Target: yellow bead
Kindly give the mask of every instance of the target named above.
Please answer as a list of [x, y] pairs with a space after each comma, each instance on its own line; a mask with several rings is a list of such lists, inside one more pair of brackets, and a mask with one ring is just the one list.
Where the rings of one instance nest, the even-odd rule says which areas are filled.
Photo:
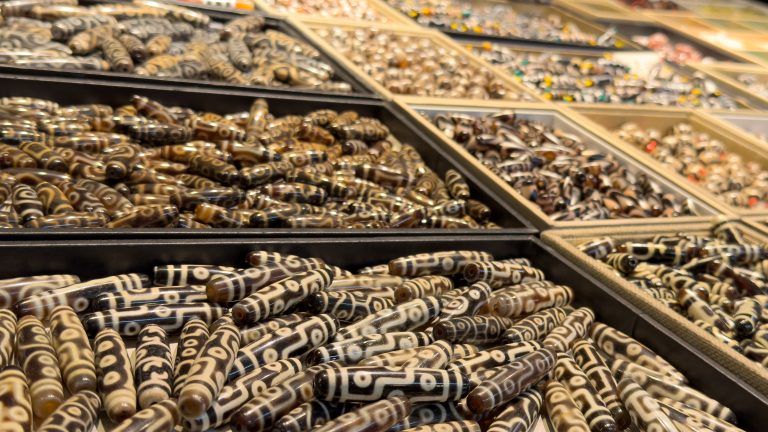
[[546, 93], [543, 95], [544, 99], [548, 100], [552, 100], [553, 97], [551, 93]]
[[697, 96], [702, 94], [702, 92], [699, 88], [695, 88], [690, 92], [694, 95], [698, 95]]
[[588, 79], [587, 78], [584, 82], [584, 84], [586, 87], [590, 87], [594, 84], [592, 80]]
[[487, 41], [482, 43], [482, 49], [490, 51], [492, 48], [492, 43]]
[[574, 100], [572, 96], [568, 95], [567, 95], [563, 97], [563, 100], [567, 102], [572, 102]]

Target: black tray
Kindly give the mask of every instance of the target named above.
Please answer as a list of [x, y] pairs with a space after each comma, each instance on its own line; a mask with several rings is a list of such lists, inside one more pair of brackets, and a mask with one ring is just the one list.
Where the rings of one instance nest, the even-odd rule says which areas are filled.
[[394, 258], [415, 253], [457, 249], [480, 250], [492, 253], [495, 258], [528, 257], [535, 266], [544, 270], [548, 279], [556, 283], [569, 285], [574, 289], [576, 306], [590, 306], [595, 312], [598, 320], [634, 337], [667, 359], [690, 379], [691, 385], [730, 407], [738, 416], [739, 426], [748, 431], [764, 430], [768, 420], [768, 398], [720, 367], [673, 333], [641, 313], [634, 307], [535, 237], [502, 235], [498, 236], [476, 236], [401, 238], [365, 238], [343, 239], [315, 238], [310, 239], [208, 240], [103, 241], [35, 242], [0, 242], [0, 277], [53, 273], [74, 273], [85, 279], [126, 272], [152, 273], [153, 266], [164, 264], [210, 264], [242, 266], [247, 252], [254, 250], [266, 250], [322, 258], [327, 262], [351, 270], [369, 265], [383, 263]]
[[[512, 203], [506, 201], [501, 186], [489, 176], [470, 172], [442, 149], [440, 144], [419, 127], [417, 122], [392, 103], [371, 99], [357, 99], [338, 96], [311, 96], [303, 93], [277, 94], [270, 92], [245, 91], [148, 84], [137, 86], [132, 83], [52, 77], [44, 78], [26, 75], [7, 75], [0, 73], [0, 96], [25, 96], [51, 99], [63, 104], [99, 103], [118, 105], [127, 103], [132, 95], [139, 94], [155, 99], [166, 105], [176, 105], [222, 113], [248, 110], [254, 98], [263, 97], [268, 101], [271, 112], [279, 116], [291, 113], [306, 113], [323, 107], [341, 111], [355, 109], [362, 115], [378, 117], [401, 142], [413, 145], [422, 156], [427, 165], [442, 177], [447, 169], [454, 168], [466, 177], [474, 198], [483, 202], [491, 208], [494, 222], [505, 228], [503, 233], [528, 234], [535, 233], [533, 226], [520, 215]], [[41, 238], [110, 238], [165, 237], [184, 238], [281, 235], [285, 237], [335, 235], [436, 235], [499, 234], [499, 230], [439, 229], [388, 229], [384, 230], [322, 229], [164, 229], [25, 229], [0, 230], [0, 239]]]
[[[380, 98], [377, 92], [367, 83], [348, 70], [331, 56], [324, 47], [318, 46], [303, 36], [301, 32], [286, 20], [277, 18], [258, 12], [189, 4], [181, 2], [163, 1], [163, 2], [185, 7], [208, 15], [215, 21], [226, 21], [248, 15], [262, 15], [265, 19], [265, 29], [271, 29], [280, 31], [315, 48], [319, 51], [322, 60], [333, 67], [336, 79], [350, 84], [352, 88], [352, 93], [339, 93], [319, 90], [258, 86], [249, 86], [234, 84], [223, 81], [202, 80], [143, 76], [131, 73], [122, 73], [110, 71], [80, 71], [34, 68], [0, 64], [0, 73], [17, 74], [28, 74], [42, 76], [56, 76], [113, 81], [118, 80], [128, 82], [135, 82], [139, 87], [145, 84], [180, 85], [203, 87], [210, 87], [223, 90], [230, 89], [266, 91], [289, 95], [294, 94], [321, 95], [341, 95], [352, 98]], [[130, 3], [130, 1], [119, 1], [79, 0], [80, 5], [87, 6], [108, 3]]]

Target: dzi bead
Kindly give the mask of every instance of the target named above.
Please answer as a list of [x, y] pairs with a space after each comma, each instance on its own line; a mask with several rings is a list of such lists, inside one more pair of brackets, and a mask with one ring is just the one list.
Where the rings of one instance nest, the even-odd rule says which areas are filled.
[[94, 350], [96, 358], [96, 364], [99, 389], [108, 418], [114, 422], [120, 422], [136, 414], [136, 393], [130, 359], [124, 344], [119, 334], [114, 329], [104, 329], [98, 333], [94, 339]]

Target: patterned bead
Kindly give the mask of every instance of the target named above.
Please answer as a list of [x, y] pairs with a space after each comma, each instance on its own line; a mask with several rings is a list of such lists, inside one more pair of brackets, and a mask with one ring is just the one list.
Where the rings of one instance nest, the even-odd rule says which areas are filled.
[[477, 261], [492, 261], [493, 257], [489, 254], [484, 252], [466, 251], [447, 251], [443, 252], [427, 253], [398, 258], [388, 262], [389, 274], [399, 276], [415, 277], [432, 274], [443, 275], [450, 275], [462, 272], [467, 264]]
[[73, 394], [86, 390], [97, 391], [97, 381], [95, 367], [95, 357], [84, 329], [77, 315], [72, 308], [65, 306], [58, 306], [51, 311], [50, 324], [50, 329], [53, 346], [56, 352], [67, 389]]
[[549, 417], [557, 431], [562, 431], [585, 432], [590, 431], [589, 425], [569, 393], [563, 385], [554, 380], [550, 380], [546, 385], [544, 399]]
[[157, 286], [183, 286], [190, 285], [205, 284], [216, 275], [228, 275], [237, 270], [232, 267], [228, 267], [208, 265], [165, 265], [154, 267], [154, 281]]
[[223, 387], [212, 404], [203, 415], [193, 419], [184, 418], [182, 423], [186, 431], [202, 431], [217, 427], [229, 421], [232, 415], [237, 411], [247, 402], [268, 389], [280, 384], [303, 370], [303, 364], [297, 359], [291, 358], [264, 365], [256, 368]]
[[98, 416], [101, 406], [101, 401], [96, 393], [90, 390], [83, 390], [74, 394], [60, 405], [57, 410], [53, 412], [37, 430], [45, 432], [55, 432], [75, 430], [82, 431], [87, 431], [92, 430], [98, 420]]
[[415, 329], [425, 324], [440, 313], [441, 302], [435, 297], [427, 297], [422, 299], [417, 299], [385, 309], [341, 329], [336, 335], [335, 340], [340, 341], [347, 338], [377, 333], [385, 333], [393, 331], [406, 331]]
[[557, 307], [553, 307], [530, 315], [517, 322], [506, 330], [502, 338], [504, 340], [511, 343], [533, 340], [539, 340], [543, 338], [554, 328], [561, 323], [566, 316], [566, 312], [561, 308]]
[[376, 431], [385, 430], [406, 417], [411, 411], [412, 406], [409, 398], [399, 396], [395, 396], [368, 404], [347, 413], [315, 429], [316, 432], [340, 432], [352, 430], [359, 431]]
[[154, 404], [153, 405], [138, 412], [131, 417], [123, 421], [112, 430], [115, 432], [172, 432], [180, 417], [175, 399], [167, 399]]
[[86, 281], [30, 296], [16, 304], [15, 309], [18, 315], [33, 315], [38, 318], [45, 319], [56, 306], [67, 305], [71, 307], [78, 313], [85, 311], [89, 308], [91, 299], [102, 293], [120, 291], [141, 288], [149, 283], [146, 275], [131, 273]]
[[411, 368], [405, 369], [374, 366], [352, 366], [339, 369], [333, 369], [320, 372], [315, 378], [315, 392], [317, 397], [322, 400], [340, 402], [349, 402], [373, 401], [399, 394], [408, 394], [409, 399], [414, 402], [444, 402], [450, 400], [459, 401], [469, 389], [469, 381], [464, 375], [454, 370], [448, 370], [421, 368]]
[[167, 341], [167, 336], [165, 331], [157, 325], [151, 324], [142, 328], [138, 335], [135, 357], [134, 380], [136, 387], [139, 405], [143, 409], [171, 397], [172, 389], [173, 369], [171, 351]]
[[528, 354], [513, 362], [509, 366], [505, 366], [500, 374], [496, 375], [490, 380], [483, 382], [472, 390], [467, 397], [467, 404], [475, 412], [487, 412], [508, 402], [544, 377], [554, 367], [556, 354], [553, 350], [545, 347], [532, 353]]
[[304, 312], [284, 315], [261, 322], [249, 327], [244, 328], [240, 328], [241, 346], [244, 346], [280, 328], [294, 325], [311, 317], [311, 314]]
[[4, 309], [0, 309], [0, 369], [4, 367], [12, 365], [14, 362], [14, 350], [16, 335], [17, 318], [12, 311]]
[[29, 389], [31, 397], [33, 411], [37, 417], [46, 418], [64, 401], [64, 393], [58, 361], [50, 339], [42, 323], [33, 316], [26, 316], [19, 319], [16, 330], [16, 353], [18, 361], [30, 385]]
[[197, 304], [161, 305], [150, 305], [96, 312], [83, 316], [82, 321], [88, 335], [93, 335], [105, 328], [114, 328], [122, 335], [128, 337], [136, 337], [142, 325], [154, 324], [159, 326], [168, 333], [174, 333], [180, 331], [185, 323], [193, 319], [199, 319], [207, 323], [211, 323], [226, 313], [225, 308], [202, 303]]
[[312, 400], [301, 405], [292, 410], [278, 420], [272, 429], [277, 432], [300, 432], [312, 429], [322, 425], [338, 417], [351, 409], [350, 405], [344, 404], [337, 404], [316, 400]]
[[502, 335], [507, 329], [513, 325], [513, 320], [502, 317], [479, 315], [481, 316], [451, 318], [440, 322], [435, 325], [433, 329], [433, 334], [436, 339], [442, 339], [454, 343], [475, 343], [479, 344], [492, 342], [500, 339]]
[[237, 358], [229, 374], [229, 379], [231, 380], [244, 375], [255, 367], [274, 362], [294, 356], [299, 356], [308, 352], [312, 349], [325, 344], [338, 331], [339, 325], [338, 321], [335, 317], [325, 314], [320, 314], [293, 326], [281, 328], [241, 348], [238, 353]]
[[538, 420], [543, 401], [542, 395], [540, 391], [532, 388], [516, 397], [504, 410], [494, 417], [493, 421], [488, 428], [488, 432], [524, 432], [529, 430]]
[[564, 318], [562, 322], [547, 335], [542, 343], [545, 346], [551, 347], [556, 350], [562, 352], [568, 351], [575, 341], [585, 338], [594, 320], [594, 314], [590, 309], [582, 307], [573, 312]]
[[30, 392], [24, 372], [19, 368], [15, 366], [0, 367], [0, 405], [3, 409], [0, 412], [0, 429], [4, 430], [24, 432], [32, 432], [34, 420], [30, 396]]
[[630, 361], [639, 365], [660, 373], [667, 375], [680, 382], [686, 382], [686, 377], [665, 360], [654, 352], [629, 336], [602, 323], [595, 322], [590, 329], [590, 335], [600, 349], [610, 355], [620, 355]]
[[533, 313], [552, 307], [562, 307], [570, 304], [574, 296], [572, 289], [569, 287], [561, 285], [551, 286], [542, 286], [542, 284], [530, 284], [516, 285], [508, 288], [496, 291], [489, 300], [489, 306], [492, 311], [496, 315], [512, 318]]
[[634, 424], [646, 430], [662, 432], [677, 432], [678, 430], [672, 421], [661, 409], [658, 403], [644, 390], [637, 384], [629, 378], [625, 378], [619, 381], [618, 386], [621, 398], [628, 410]]
[[631, 420], [627, 411], [623, 405], [619, 396], [617, 385], [610, 371], [597, 350], [591, 342], [584, 340], [573, 343], [572, 349], [574, 358], [587, 377], [610, 412], [619, 429], [622, 430], [629, 426]]
[[109, 419], [115, 422], [120, 422], [136, 414], [136, 393], [130, 359], [124, 344], [119, 334], [114, 329], [104, 329], [98, 333], [94, 339], [94, 350], [96, 358], [96, 366], [99, 388], [105, 410]]
[[312, 367], [297, 374], [278, 385], [269, 388], [250, 400], [232, 416], [230, 424], [233, 431], [238, 432], [261, 432], [270, 429], [278, 419], [296, 407], [312, 399], [314, 394], [313, 381], [315, 375], [326, 369], [337, 367], [337, 364], [331, 363]]
[[594, 387], [585, 374], [571, 356], [562, 352], [557, 354], [557, 361], [554, 368], [554, 378], [558, 380], [566, 389], [589, 424], [591, 430], [606, 432], [617, 430], [617, 426], [610, 413]]
[[189, 418], [197, 417], [203, 414], [213, 402], [226, 381], [228, 372], [232, 366], [240, 346], [240, 333], [231, 318], [225, 316], [218, 321], [218, 325], [201, 349], [189, 371], [183, 387], [179, 396], [179, 407], [183, 416]]
[[322, 290], [330, 284], [332, 280], [331, 272], [326, 269], [318, 269], [287, 278], [263, 288], [240, 301], [232, 309], [232, 315], [238, 325], [260, 321], [271, 316], [277, 315], [297, 304], [311, 294]]
[[174, 364], [173, 385], [173, 395], [177, 397], [189, 375], [189, 371], [197, 356], [203, 346], [209, 338], [209, 332], [208, 325], [201, 320], [196, 319], [192, 319], [185, 324], [182, 329], [177, 346]]
[[418, 332], [391, 332], [384, 334], [376, 334], [366, 335], [349, 338], [320, 347], [309, 353], [307, 361], [311, 364], [325, 363], [331, 361], [338, 361], [351, 364], [372, 356], [398, 349], [407, 349], [429, 344], [432, 340], [426, 333]]

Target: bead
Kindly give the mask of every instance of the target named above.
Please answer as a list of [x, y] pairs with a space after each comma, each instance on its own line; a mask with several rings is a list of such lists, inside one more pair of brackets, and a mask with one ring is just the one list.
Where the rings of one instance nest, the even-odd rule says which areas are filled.
[[60, 367], [67, 389], [73, 394], [86, 390], [91, 391], [97, 391], [97, 381], [95, 367], [95, 358], [86, 334], [75, 311], [67, 306], [58, 306], [51, 311], [50, 322], [50, 330], [52, 342], [58, 358]]
[[589, 331], [590, 335], [595, 342], [596, 346], [610, 355], [620, 355], [630, 361], [639, 365], [669, 376], [681, 382], [686, 382], [684, 375], [651, 350], [625, 334], [602, 323], [594, 323]]
[[513, 321], [505, 317], [486, 316], [482, 316], [449, 318], [436, 324], [433, 329], [433, 334], [436, 339], [441, 339], [446, 340], [452, 343], [489, 343], [500, 339], [506, 329], [513, 325]]
[[361, 320], [340, 329], [334, 339], [338, 341], [352, 337], [377, 333], [386, 333], [392, 331], [410, 331], [423, 325], [439, 314], [441, 305], [437, 297], [428, 297], [399, 304], [387, 309], [382, 310]]
[[303, 370], [303, 364], [297, 359], [290, 358], [282, 360], [256, 368], [223, 387], [212, 404], [204, 414], [194, 419], [181, 419], [185, 430], [196, 431], [203, 431], [213, 427], [217, 427], [229, 421], [231, 416], [246, 403], [269, 388], [279, 385]]
[[43, 210], [43, 205], [34, 189], [24, 184], [18, 184], [13, 187], [12, 203], [14, 208], [21, 218], [21, 222], [25, 224], [44, 215]]
[[173, 382], [173, 369], [171, 353], [166, 334], [164, 330], [156, 325], [151, 324], [142, 328], [137, 337], [137, 346], [135, 356], [134, 381], [136, 387], [139, 405], [143, 409], [171, 397]]
[[577, 406], [567, 389], [557, 381], [551, 379], [546, 385], [544, 398], [547, 411], [552, 422], [558, 432], [572, 431], [575, 432], [585, 432], [590, 431], [589, 425]]
[[542, 407], [543, 399], [541, 392], [537, 389], [531, 388], [518, 396], [502, 411], [495, 417], [488, 428], [488, 432], [521, 432], [529, 430], [535, 424], [539, 417], [539, 413]]
[[552, 307], [562, 307], [570, 304], [574, 296], [572, 289], [569, 287], [560, 285], [554, 286], [543, 286], [528, 283], [528, 284], [516, 285], [493, 293], [489, 300], [488, 305], [495, 315], [511, 318], [517, 317], [535, 312]]
[[575, 342], [585, 337], [594, 321], [594, 314], [590, 309], [582, 307], [573, 312], [565, 317], [562, 322], [547, 335], [542, 343], [545, 346], [550, 347], [560, 352], [564, 352], [569, 350]]
[[94, 348], [99, 389], [107, 416], [114, 422], [120, 422], [136, 414], [136, 394], [130, 360], [124, 344], [119, 334], [114, 329], [104, 329], [98, 333], [94, 339]]
[[211, 405], [227, 380], [227, 372], [232, 366], [240, 346], [240, 333], [230, 317], [222, 317], [218, 326], [212, 333], [199, 352], [192, 365], [179, 395], [179, 406], [182, 416], [192, 418], [202, 415]]
[[356, 430], [370, 432], [384, 430], [406, 417], [410, 412], [412, 407], [409, 399], [401, 396], [396, 396], [372, 403], [351, 411], [317, 428], [317, 432], [339, 432], [347, 430]]
[[468, 406], [474, 411], [479, 412], [489, 411], [506, 403], [519, 395], [529, 387], [544, 377], [554, 367], [556, 354], [553, 350], [546, 347], [526, 355], [504, 367], [501, 372], [490, 380], [482, 382], [471, 391], [467, 397]]
[[[476, 282], [470, 286], [463, 292], [455, 297], [451, 298], [447, 305], [445, 302], [440, 314], [440, 318], [445, 318], [463, 316], [471, 316], [476, 315], [483, 306], [487, 303], [487, 299], [491, 296], [492, 290], [491, 286], [484, 282]], [[441, 298], [443, 301], [447, 292]]]
[[453, 288], [453, 284], [451, 280], [442, 276], [422, 276], [406, 281], [395, 290], [395, 299], [397, 303], [403, 303], [417, 298], [421, 298], [429, 296], [437, 296]]
[[0, 368], [0, 404], [4, 408], [0, 414], [0, 425], [3, 429], [16, 430], [23, 432], [31, 432], [33, 429], [33, 414], [29, 388], [27, 382], [25, 373], [18, 367], [9, 365]]
[[554, 328], [561, 323], [566, 316], [566, 312], [562, 308], [556, 307], [552, 307], [530, 315], [518, 321], [513, 325], [507, 328], [502, 337], [502, 339], [509, 343], [513, 343], [525, 341], [538, 340], [543, 338]]
[[610, 237], [601, 237], [578, 245], [578, 248], [583, 252], [595, 259], [602, 260], [615, 249], [616, 243], [614, 239]]
[[47, 432], [54, 432], [68, 430], [80, 430], [84, 431], [91, 430], [95, 425], [98, 420], [98, 416], [101, 406], [101, 401], [96, 393], [91, 390], [81, 390], [62, 403], [40, 426], [37, 430]]
[[232, 314], [236, 324], [241, 325], [256, 322], [272, 316], [280, 314], [285, 310], [290, 308], [311, 294], [322, 290], [330, 284], [332, 280], [331, 272], [327, 269], [309, 270], [305, 273], [292, 276], [263, 288], [240, 301], [232, 309]]
[[22, 300], [14, 306], [18, 315], [33, 315], [41, 319], [46, 318], [55, 307], [61, 305], [67, 305], [71, 307], [78, 313], [83, 312], [89, 308], [91, 299], [103, 293], [141, 288], [149, 283], [146, 275], [132, 273], [91, 280], [70, 285], [30, 296]]
[[102, 294], [93, 299], [91, 309], [95, 311], [102, 311], [112, 309], [118, 309], [130, 307], [135, 307], [150, 304], [164, 304], [197, 303], [202, 303], [207, 301], [207, 297], [202, 288], [184, 288], [162, 287], [162, 289], [152, 288], [144, 290], [136, 290]]
[[16, 335], [17, 318], [12, 311], [4, 309], [0, 309], [0, 369], [14, 364], [14, 350]]
[[[391, 298], [379, 297], [363, 292], [352, 291], [346, 292], [345, 291], [331, 292], [323, 291], [311, 294], [306, 300], [307, 306], [312, 313], [328, 313], [336, 316], [339, 320], [348, 321], [354, 321], [388, 308], [392, 308], [394, 304]], [[394, 297], [394, 293], [391, 290], [384, 295]]]
[[[403, 369], [374, 366], [352, 366], [339, 369], [327, 370], [319, 373], [315, 378], [315, 392], [317, 397], [322, 400], [340, 402], [348, 402], [375, 401], [379, 399], [400, 394], [408, 394], [409, 399], [413, 402], [444, 402], [450, 400], [459, 401], [469, 389], [469, 383], [466, 377], [458, 372], [438, 369], [418, 368]], [[433, 385], [424, 385], [425, 382], [436, 383]]]
[[661, 409], [658, 403], [644, 390], [637, 384], [628, 377], [619, 381], [618, 386], [621, 398], [627, 408], [632, 419], [632, 423], [646, 430], [657, 430], [661, 432], [671, 432], [678, 431], [672, 421]]
[[313, 364], [326, 363], [330, 361], [338, 361], [352, 364], [369, 357], [391, 351], [396, 348], [405, 349], [427, 345], [431, 342], [431, 338], [426, 333], [418, 332], [389, 332], [385, 334], [373, 334], [349, 338], [320, 347], [310, 352], [307, 358], [308, 363]]
[[272, 319], [260, 322], [250, 327], [244, 328], [240, 328], [241, 345], [244, 346], [282, 327], [286, 327], [294, 325], [311, 317], [311, 314], [303, 312], [283, 315]]
[[118, 432], [137, 432], [141, 431], [152, 432], [170, 432], [174, 430], [174, 426], [178, 423], [180, 417], [176, 405], [176, 401], [172, 399], [167, 399], [154, 404], [153, 405], [138, 412], [129, 418], [123, 421], [112, 430]]
[[534, 341], [530, 341], [497, 346], [487, 351], [481, 351], [454, 359], [448, 365], [447, 369], [455, 369], [467, 374], [481, 370], [504, 365], [506, 363], [538, 350], [543, 346], [538, 342]]
[[251, 343], [240, 348], [235, 362], [229, 373], [229, 379], [232, 380], [245, 374], [255, 367], [294, 356], [298, 356], [326, 343], [338, 331], [339, 325], [338, 321], [335, 317], [325, 314], [319, 314], [292, 326], [279, 328], [279, 329], [258, 339]]
[[398, 276], [414, 277], [432, 274], [452, 275], [461, 272], [469, 263], [477, 261], [493, 261], [492, 255], [484, 252], [464, 251], [446, 251], [444, 252], [428, 253], [409, 256], [395, 259], [389, 262], [389, 273]]
[[666, 398], [662, 398], [657, 400], [662, 410], [674, 421], [677, 413], [679, 413], [689, 418], [693, 418], [702, 426], [718, 432], [737, 432], [742, 430], [723, 420], [704, 412], [688, 406], [688, 405]]
[[307, 369], [299, 373], [277, 385], [267, 389], [249, 401], [232, 416], [230, 424], [233, 431], [238, 432], [253, 431], [258, 432], [269, 430], [279, 418], [286, 414], [296, 407], [312, 399], [314, 394], [312, 382], [316, 374], [325, 369], [335, 367], [335, 364], [326, 364]]
[[31, 397], [33, 411], [37, 417], [46, 418], [63, 402], [64, 398], [62, 379], [57, 358], [49, 337], [40, 321], [32, 316], [26, 316], [19, 319], [16, 330], [17, 335], [16, 346], [16, 352], [17, 358], [30, 384], [29, 388]]
[[200, 319], [207, 323], [211, 323], [226, 313], [225, 308], [202, 303], [198, 304], [158, 305], [150, 305], [96, 312], [83, 316], [82, 321], [88, 335], [93, 335], [105, 328], [112, 328], [116, 330], [122, 335], [128, 337], [135, 337], [143, 325], [156, 324], [168, 333], [174, 333], [181, 330], [184, 324], [191, 319]]
[[204, 284], [217, 275], [228, 275], [236, 270], [232, 267], [228, 267], [208, 265], [167, 265], [163, 266], [156, 266], [154, 269], [154, 281], [157, 286], [180, 286]]
[[209, 335], [208, 325], [201, 320], [196, 319], [192, 319], [183, 326], [178, 342], [174, 364], [173, 383], [173, 395], [177, 397], [184, 385], [188, 377], [190, 369], [196, 358], [198, 353], [208, 339]]
[[350, 406], [346, 404], [335, 404], [316, 400], [312, 400], [301, 405], [292, 410], [278, 420], [272, 429], [278, 432], [301, 432], [324, 424], [336, 418], [350, 410]]
[[585, 340], [575, 342], [572, 348], [573, 356], [575, 360], [597, 392], [597, 396], [604, 402], [616, 424], [619, 430], [622, 430], [629, 426], [631, 420], [627, 411], [623, 405], [619, 396], [617, 386], [612, 376], [611, 372], [603, 361], [599, 353], [592, 343]]
[[557, 354], [557, 359], [553, 371], [554, 378], [558, 380], [566, 389], [589, 424], [591, 430], [606, 431], [617, 431], [617, 426], [605, 404], [595, 388], [591, 383], [584, 372], [570, 355], [561, 352]]
[[483, 281], [488, 283], [494, 288], [499, 288], [503, 286], [512, 285], [536, 281], [540, 281], [545, 279], [543, 272], [534, 268], [512, 263], [492, 262], [474, 262], [467, 264], [464, 270], [464, 278], [469, 282]]
[[663, 397], [669, 398], [685, 404], [694, 408], [715, 416], [730, 423], [736, 422], [736, 415], [727, 407], [698, 391], [683, 384], [674, 384], [670, 383], [665, 380], [660, 380], [652, 376], [642, 375], [635, 373], [630, 373], [629, 376], [652, 397], [657, 399]]
[[299, 277], [313, 270], [322, 270], [325, 266], [324, 261], [317, 259], [296, 261], [288, 261], [257, 266], [224, 274], [220, 276], [210, 278], [206, 286], [209, 301], [217, 303], [224, 303], [243, 299], [266, 287], [279, 282], [288, 277]]

